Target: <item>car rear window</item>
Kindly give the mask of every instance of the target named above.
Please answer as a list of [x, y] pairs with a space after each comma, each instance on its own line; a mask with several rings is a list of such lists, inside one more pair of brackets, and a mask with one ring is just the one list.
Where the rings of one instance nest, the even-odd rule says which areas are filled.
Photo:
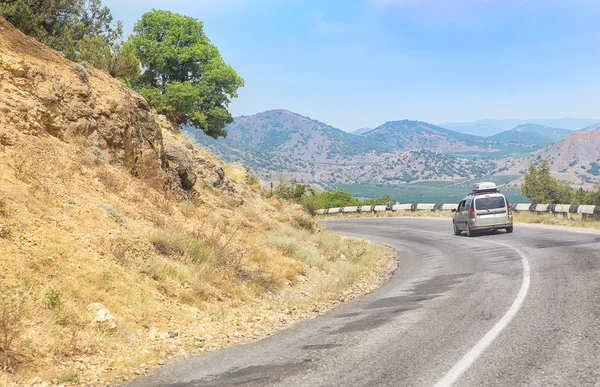
[[500, 196], [484, 198], [477, 198], [475, 202], [475, 207], [479, 210], [483, 210], [503, 208], [505, 205], [505, 201], [504, 197]]

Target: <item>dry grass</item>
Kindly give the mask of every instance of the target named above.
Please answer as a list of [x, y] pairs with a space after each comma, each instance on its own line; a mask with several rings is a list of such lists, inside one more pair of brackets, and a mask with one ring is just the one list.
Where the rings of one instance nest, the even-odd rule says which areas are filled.
[[11, 294], [0, 298], [0, 366], [2, 371], [11, 373], [15, 371], [17, 364], [22, 360], [23, 356], [16, 347], [22, 333], [22, 318], [23, 314], [22, 305], [22, 300], [18, 294]]
[[545, 224], [561, 226], [565, 226], [595, 229], [600, 229], [600, 219], [598, 216], [590, 215], [589, 219], [584, 221], [581, 214], [569, 214], [567, 219], [564, 218], [562, 214], [543, 213], [521, 212], [514, 213], [514, 219], [516, 222]]
[[[18, 304], [6, 302], [0, 320], [0, 359], [5, 369], [15, 373], [0, 372], [0, 385], [12, 382], [26, 386], [33, 376], [65, 383], [91, 385], [116, 382], [132, 377], [143, 362], [149, 370], [168, 358], [192, 351], [204, 351], [255, 339], [266, 333], [285, 326], [315, 309], [315, 304], [345, 297], [353, 286], [368, 291], [368, 284], [376, 281], [375, 274], [395, 258], [381, 246], [316, 231], [314, 220], [296, 206], [261, 197], [261, 186], [237, 166], [225, 166], [241, 195], [233, 196], [214, 190], [203, 190], [199, 197], [184, 201], [147, 187], [118, 167], [109, 163], [107, 155], [92, 149], [84, 138], [68, 145], [52, 137], [31, 137], [18, 148], [6, 147], [0, 158], [0, 294], [22, 295]], [[117, 329], [91, 322], [95, 316], [86, 309], [89, 303], [101, 302], [117, 318]], [[164, 338], [165, 331], [181, 331], [177, 338]]]

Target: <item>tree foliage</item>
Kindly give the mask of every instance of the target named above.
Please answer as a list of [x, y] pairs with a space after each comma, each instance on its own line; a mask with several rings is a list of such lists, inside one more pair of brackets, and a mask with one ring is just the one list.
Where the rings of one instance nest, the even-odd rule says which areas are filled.
[[[291, 201], [303, 205], [310, 213], [314, 215], [318, 209], [352, 206], [358, 206], [366, 204], [359, 199], [355, 198], [348, 192], [342, 189], [332, 192], [327, 191], [317, 192], [314, 188], [307, 184], [300, 184], [294, 179], [288, 182], [282, 178], [272, 192], [278, 198]], [[383, 200], [392, 199], [388, 195], [380, 198], [366, 200], [379, 203]], [[367, 202], [366, 205], [372, 205]]]
[[527, 172], [524, 176], [524, 181], [521, 187], [522, 194], [528, 198], [534, 203], [555, 204], [570, 204], [575, 197], [572, 187], [565, 183], [561, 183], [551, 175], [550, 168], [547, 160], [542, 160], [537, 166], [531, 163]]
[[371, 205], [369, 206], [378, 205], [391, 205], [393, 201], [393, 200], [390, 194], [389, 194], [378, 197], [372, 198], [367, 198], [363, 201], [363, 205]]
[[136, 56], [132, 45], [126, 42], [118, 41], [111, 41], [105, 36], [101, 35], [96, 37], [86, 36], [79, 42], [77, 46], [79, 53], [79, 60], [83, 62], [91, 63], [94, 67], [105, 71], [115, 78], [128, 78], [137, 77], [140, 73], [140, 66], [139, 61]]
[[166, 11], [153, 10], [142, 16], [141, 20], [137, 22], [130, 40], [141, 63], [143, 72], [140, 77], [132, 82], [132, 86], [148, 99], [158, 112], [164, 114], [176, 125], [189, 125], [202, 130], [208, 135], [215, 138], [228, 135], [224, 129], [226, 124], [234, 121], [227, 109], [231, 98], [236, 98], [238, 88], [243, 86], [243, 80], [222, 58], [219, 52], [203, 31], [203, 23], [195, 19]]
[[304, 196], [314, 196], [316, 193], [314, 189], [309, 185], [307, 184], [299, 184], [295, 178], [288, 182], [282, 178], [281, 178], [278, 183], [273, 192], [274, 195], [279, 198], [296, 202], [300, 202]]
[[132, 48], [124, 46], [122, 40], [122, 24], [114, 21], [109, 8], [102, 5], [101, 0], [2, 0], [0, 4], [0, 14], [24, 33], [33, 37], [52, 48], [62, 52], [66, 58], [76, 62], [85, 61], [97, 68], [103, 70], [116, 77], [127, 77], [139, 74], [139, 63], [133, 54]]
[[359, 199], [355, 198], [348, 192], [342, 189], [338, 189], [337, 191], [331, 192], [325, 191], [318, 194], [314, 196], [313, 202], [316, 208], [320, 209], [341, 207], [352, 206], [359, 206], [363, 204]]

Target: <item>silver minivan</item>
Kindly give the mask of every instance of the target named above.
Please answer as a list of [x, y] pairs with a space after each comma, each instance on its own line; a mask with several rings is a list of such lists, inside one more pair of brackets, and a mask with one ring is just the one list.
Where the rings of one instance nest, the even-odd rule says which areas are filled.
[[469, 237], [477, 231], [504, 229], [509, 233], [513, 233], [513, 219], [511, 207], [508, 201], [504, 195], [498, 191], [497, 186], [493, 183], [486, 182], [473, 185], [473, 191], [460, 202], [457, 209], [453, 209], [454, 214], [453, 219], [453, 227], [455, 235], [460, 235], [464, 230]]

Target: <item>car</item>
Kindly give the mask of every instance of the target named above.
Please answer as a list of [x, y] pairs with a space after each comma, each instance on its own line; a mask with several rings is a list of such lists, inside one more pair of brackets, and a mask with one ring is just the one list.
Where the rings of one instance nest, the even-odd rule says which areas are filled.
[[498, 189], [495, 183], [491, 182], [481, 182], [473, 185], [472, 192], [465, 197], [458, 205], [457, 209], [453, 209], [453, 228], [455, 235], [459, 235], [465, 232], [470, 238], [474, 232], [492, 230], [505, 229], [507, 233], [513, 233], [513, 219], [511, 206], [507, 198]]

